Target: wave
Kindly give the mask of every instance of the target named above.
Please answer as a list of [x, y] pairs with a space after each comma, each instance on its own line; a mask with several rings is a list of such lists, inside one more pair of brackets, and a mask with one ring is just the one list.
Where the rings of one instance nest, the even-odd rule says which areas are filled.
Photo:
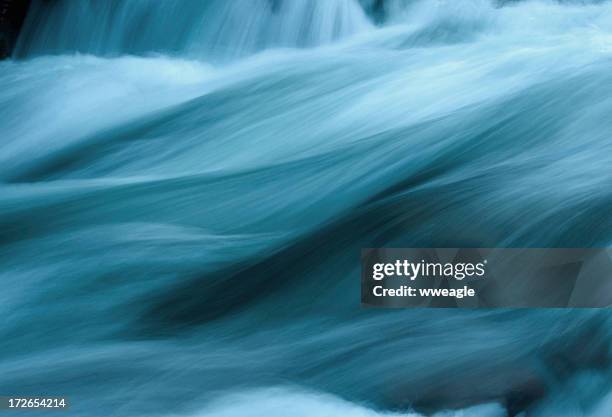
[[[412, 412], [390, 412], [378, 411], [344, 401], [333, 396], [304, 391], [288, 389], [270, 388], [272, 389], [261, 390], [236, 394], [218, 399], [210, 406], [195, 415], [200, 416], [214, 415], [220, 417], [228, 417], [249, 415], [254, 416], [268, 416], [273, 417], [286, 415], [287, 409], [291, 409], [294, 416], [333, 415], [368, 417], [418, 417], [422, 415]], [[506, 417], [505, 409], [496, 404], [486, 404], [455, 412], [446, 412], [436, 413], [433, 417]]]
[[34, 3], [15, 59], [0, 63], [0, 122], [4, 128], [0, 156], [0, 273], [7, 289], [0, 296], [2, 352], [0, 383], [15, 392], [38, 394], [39, 387], [75, 397], [73, 412], [82, 415], [276, 415], [291, 406], [304, 415], [415, 415], [495, 417], [509, 415], [606, 417], [610, 407], [611, 316], [606, 310], [372, 311], [359, 308], [359, 249], [363, 247], [606, 247], [612, 245], [612, 149], [610, 144], [612, 104], [612, 5], [608, 3], [499, 2], [345, 1], [154, 2], [63, 1]]

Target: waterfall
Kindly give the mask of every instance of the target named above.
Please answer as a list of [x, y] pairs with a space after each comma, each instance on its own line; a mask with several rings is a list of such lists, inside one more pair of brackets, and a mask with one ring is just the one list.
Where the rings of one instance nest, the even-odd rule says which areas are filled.
[[117, 56], [123, 54], [147, 55], [161, 53], [204, 59], [225, 59], [239, 57], [272, 47], [310, 47], [325, 44], [370, 29], [371, 25], [359, 4], [352, 0], [211, 0], [205, 1], [157, 0], [107, 1], [85, 0], [62, 0], [50, 2], [35, 2], [29, 16], [25, 32], [16, 52], [18, 56], [34, 56], [49, 53], [59, 54], [75, 52], [108, 56]]

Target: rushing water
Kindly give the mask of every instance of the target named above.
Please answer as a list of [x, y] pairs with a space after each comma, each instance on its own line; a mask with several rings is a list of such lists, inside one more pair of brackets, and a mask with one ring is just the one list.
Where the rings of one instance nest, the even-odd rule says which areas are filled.
[[495, 246], [522, 247], [612, 247], [612, 3], [597, 1], [553, 1], [417, 0], [192, 0], [34, 1], [13, 60], [0, 63], [0, 227], [0, 395], [67, 395], [73, 403], [69, 414], [80, 416], [360, 416], [503, 417], [526, 411], [528, 417], [610, 417], [612, 413], [612, 317], [606, 310], [404, 310], [390, 311], [362, 310], [359, 305], [359, 251], [360, 247]]

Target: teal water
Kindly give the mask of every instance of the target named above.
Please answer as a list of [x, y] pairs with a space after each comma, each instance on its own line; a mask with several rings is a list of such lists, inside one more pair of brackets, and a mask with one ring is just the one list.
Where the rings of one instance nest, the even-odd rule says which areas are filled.
[[612, 240], [612, 2], [373, 1], [333, 0], [91, 1], [34, 2], [13, 59], [0, 63], [0, 226], [0, 318], [0, 395], [68, 395], [74, 416], [376, 416], [497, 417], [608, 417], [612, 414], [611, 318], [607, 310], [395, 310], [362, 310], [359, 304], [359, 250], [363, 247], [609, 247]]

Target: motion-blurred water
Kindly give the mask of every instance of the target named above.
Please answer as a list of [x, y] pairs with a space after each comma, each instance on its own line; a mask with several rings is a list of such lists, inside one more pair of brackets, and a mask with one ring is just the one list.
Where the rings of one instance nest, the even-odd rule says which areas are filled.
[[359, 251], [360, 247], [611, 247], [612, 241], [612, 3], [597, 1], [553, 1], [417, 0], [192, 0], [34, 1], [13, 60], [0, 63], [0, 228], [0, 395], [67, 395], [73, 404], [69, 414], [81, 416], [377, 416], [500, 417], [525, 412], [531, 417], [610, 417], [612, 413], [612, 317], [606, 310], [378, 311], [359, 308]]

